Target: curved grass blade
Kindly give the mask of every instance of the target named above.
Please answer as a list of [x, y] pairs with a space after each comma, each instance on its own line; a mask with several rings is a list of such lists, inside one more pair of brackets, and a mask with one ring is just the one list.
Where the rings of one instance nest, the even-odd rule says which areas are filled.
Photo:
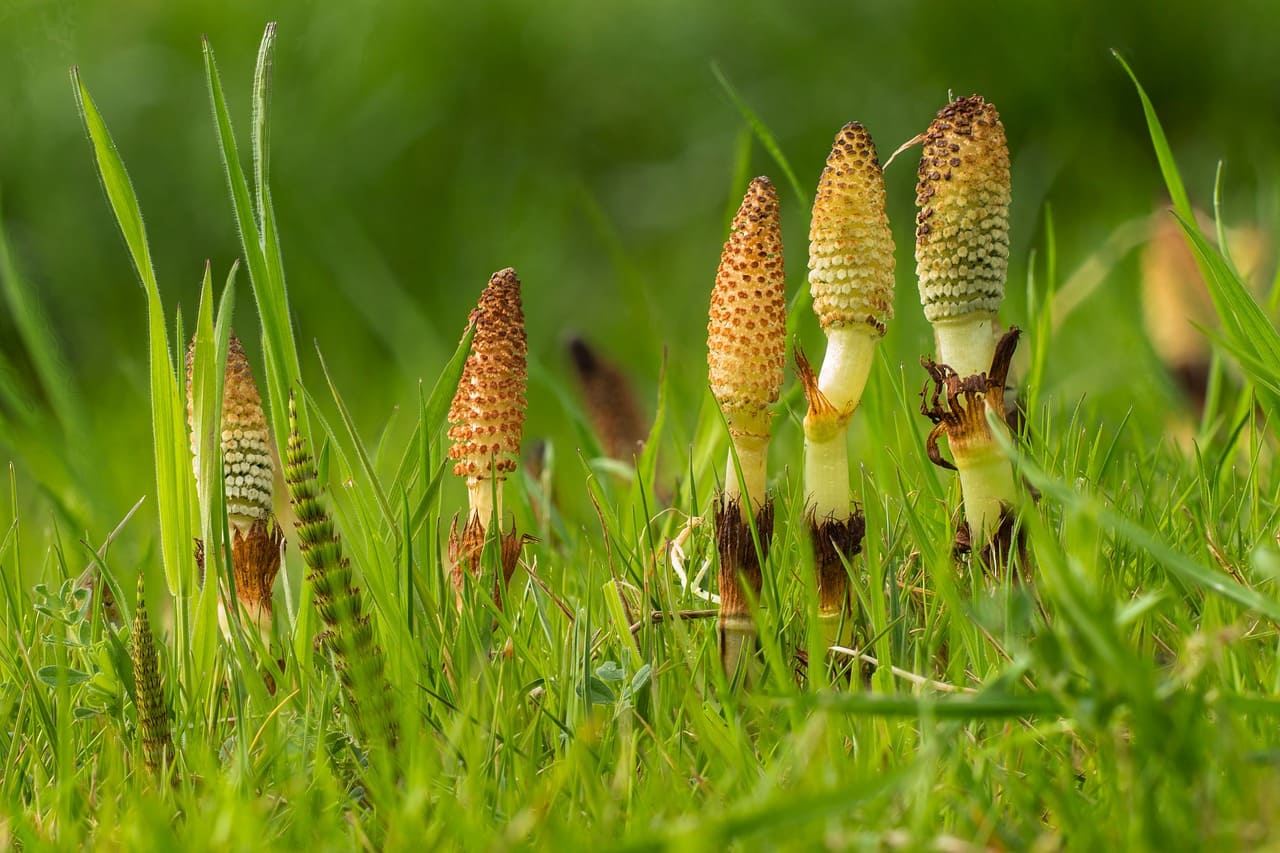
[[781, 169], [797, 198], [805, 208], [811, 206], [812, 200], [804, 191], [794, 171], [773, 134], [732, 85], [718, 64], [712, 63], [711, 68], [712, 72], [723, 89], [743, 118], [751, 128], [763, 146]]
[[104, 122], [75, 67], [71, 74], [77, 105], [93, 149], [97, 171], [146, 294], [148, 314], [151, 410], [157, 481], [157, 496], [164, 570], [170, 592], [182, 597], [194, 588], [195, 567], [190, 545], [192, 538], [192, 486], [182, 402], [169, 343], [165, 317], [139, 204], [123, 163]]
[[1148, 129], [1162, 174], [1175, 209], [1180, 216], [1189, 221], [1194, 221], [1194, 215], [1189, 198], [1174, 159], [1166, 137], [1153, 105], [1133, 70], [1120, 53], [1113, 49], [1112, 54], [1123, 68], [1133, 83], [1141, 102]]

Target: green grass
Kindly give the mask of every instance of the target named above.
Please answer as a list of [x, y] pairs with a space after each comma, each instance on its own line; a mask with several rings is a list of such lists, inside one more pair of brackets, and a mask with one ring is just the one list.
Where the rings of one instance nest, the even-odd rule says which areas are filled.
[[[400, 739], [365, 733], [329, 658], [312, 644], [320, 625], [292, 543], [269, 649], [235, 626], [227, 640], [216, 623], [217, 584], [197, 585], [190, 541], [227, 536], [216, 476], [191, 477], [181, 362], [187, 335], [163, 303], [137, 198], [86, 81], [72, 77], [98, 171], [147, 297], [151, 437], [115, 451], [154, 462], [156, 491], [117, 534], [160, 541], [137, 563], [118, 563], [105, 543], [116, 524], [83, 534], [52, 523], [37, 538], [18, 509], [36, 484], [12, 475], [0, 547], [0, 846], [189, 849], [283, 847], [398, 849], [615, 846], [633, 849], [834, 848], [1242, 849], [1280, 841], [1280, 685], [1275, 408], [1280, 355], [1274, 328], [1217, 249], [1199, 234], [1153, 108], [1142, 95], [1159, 163], [1224, 321], [1219, 346], [1241, 363], [1246, 377], [1206, 415], [1201, 444], [1188, 453], [1148, 426], [1167, 415], [1040, 392], [1015, 450], [1019, 470], [1041, 495], [1021, 508], [1032, 582], [990, 577], [952, 560], [956, 480], [927, 463], [916, 394], [924, 373], [879, 359], [855, 423], [855, 483], [869, 531], [853, 571], [869, 687], [833, 684], [815, 660], [806, 670], [795, 653], [818, 631], [807, 530], [799, 486], [802, 404], [792, 392], [779, 408], [772, 471], [778, 519], [759, 614], [765, 671], [749, 693], [725, 683], [705, 599], [678, 583], [669, 546], [692, 517], [707, 517], [725, 453], [722, 421], [707, 395], [679, 411], [668, 374], [702, 370], [702, 364], [667, 364], [650, 443], [634, 468], [602, 464], [586, 451], [554, 446], [547, 480], [512, 478], [508, 502], [520, 529], [536, 534], [503, 612], [471, 588], [459, 613], [440, 550], [454, 511], [447, 497], [445, 413], [469, 343], [466, 335], [435, 381], [404, 391], [399, 423], [365, 436], [328, 367], [342, 359], [342, 341], [319, 341], [321, 371], [301, 374], [267, 168], [272, 30], [267, 30], [253, 79], [252, 180], [244, 172], [211, 47], [204, 51], [214, 121], [260, 327], [267, 406], [278, 444], [286, 442], [289, 394], [297, 399], [325, 493], [374, 626]], [[0, 273], [34, 365], [33, 387], [0, 382], [6, 443], [18, 446], [54, 502], [72, 504], [95, 487], [95, 468], [61, 450], [108, 412], [85, 412], [2, 241]], [[143, 766], [127, 627], [136, 603], [118, 592], [145, 574], [178, 758], [154, 776]], [[197, 424], [211, 424], [233, 310], [251, 333], [234, 269], [218, 295], [206, 265], [195, 323]], [[113, 580], [127, 625], [112, 628], [72, 582], [91, 563]], [[1036, 378], [1053, 364], [1053, 325], [1040, 313], [1022, 318]], [[1046, 311], [1057, 277], [1053, 228], [1045, 239], [1046, 286], [1028, 283], [1029, 303]], [[689, 577], [715, 554], [707, 523], [684, 543]], [[207, 427], [196, 429], [202, 456], [217, 448]], [[577, 492], [557, 502], [544, 483]], [[535, 381], [556, 382], [535, 363]]]

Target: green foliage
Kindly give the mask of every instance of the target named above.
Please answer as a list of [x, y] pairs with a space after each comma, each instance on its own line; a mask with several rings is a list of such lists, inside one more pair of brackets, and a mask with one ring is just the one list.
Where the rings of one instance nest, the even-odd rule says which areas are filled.
[[[470, 329], [400, 412], [363, 431], [373, 416], [341, 391], [347, 352], [328, 342], [314, 382], [305, 381], [296, 349], [269, 185], [267, 101], [275, 29], [267, 28], [253, 80], [253, 180], [243, 173], [212, 48], [204, 47], [215, 126], [260, 318], [273, 426], [283, 455], [307, 580], [266, 642], [216, 618], [226, 532], [215, 429], [234, 300], [233, 269], [217, 302], [207, 266], [194, 323], [192, 400], [199, 478], [192, 477], [179, 370], [137, 200], [103, 121], [77, 74], [74, 83], [98, 169], [146, 293], [157, 498], [133, 508], [160, 524], [161, 550], [123, 566], [108, 546], [117, 538], [146, 538], [130, 512], [95, 549], [56, 523], [36, 531], [19, 492], [32, 486], [14, 471], [0, 521], [0, 845], [203, 849], [331, 847], [398, 849], [614, 846], [635, 849], [803, 848], [1216, 849], [1263, 847], [1279, 840], [1277, 756], [1280, 480], [1271, 414], [1218, 395], [1205, 419], [1231, 422], [1189, 452], [1152, 435], [1168, 412], [1137, 393], [1125, 405], [1067, 396], [1056, 382], [1048, 297], [1030, 280], [1033, 400], [1011, 452], [1041, 498], [1020, 508], [1027, 549], [1024, 577], [990, 575], [952, 553], [957, 484], [926, 461], [915, 394], [924, 374], [880, 358], [855, 421], [856, 488], [870, 531], [849, 573], [856, 596], [855, 642], [836, 659], [856, 666], [847, 682], [802, 652], [817, 630], [809, 536], [798, 462], [801, 411], [792, 395], [777, 410], [771, 484], [777, 516], [757, 613], [764, 663], [753, 691], [733, 691], [720, 669], [713, 622], [714, 543], [707, 517], [725, 456], [723, 423], [709, 396], [682, 397], [681, 383], [704, 366], [676, 357], [663, 370], [650, 440], [633, 465], [597, 459], [589, 428], [563, 389], [553, 388], [585, 448], [576, 454], [550, 445], [542, 474], [511, 482], [508, 501], [520, 530], [538, 531], [500, 612], [479, 595], [459, 610], [442, 559], [441, 529], [452, 515], [444, 444], [447, 408], [470, 345]], [[1188, 228], [1224, 321], [1220, 342], [1263, 394], [1277, 390], [1275, 333], [1216, 247]], [[35, 366], [36, 381], [0, 383], [6, 435], [54, 456], [63, 439], [13, 405], [53, 382], [70, 382], [6, 253], [0, 271]], [[164, 567], [173, 607], [123, 600], [113, 579], [123, 570], [154, 576]], [[48, 394], [57, 417], [109, 418], [72, 394]], [[1179, 177], [1144, 94], [1157, 151], [1179, 209]], [[1048, 294], [1057, 286], [1059, 223], [1045, 229]], [[210, 571], [197, 589], [190, 547], [195, 532], [205, 541]], [[139, 768], [167, 757], [168, 785], [153, 784]], [[104, 591], [111, 588], [133, 634], [111, 623]], [[99, 583], [91, 594], [72, 581], [84, 563]], [[628, 301], [647, 305], [652, 294], [633, 276]], [[292, 396], [308, 412], [313, 433], [287, 407]], [[557, 385], [554, 369], [534, 363], [541, 383]]]
[[288, 432], [288, 397], [300, 379], [301, 373], [291, 321], [281, 253], [269, 183], [269, 111], [272, 57], [275, 41], [275, 27], [268, 25], [261, 44], [254, 76], [253, 93], [252, 150], [254, 183], [251, 187], [244, 173], [213, 50], [207, 39], [203, 41], [205, 69], [221, 154], [230, 190], [235, 217], [261, 323], [270, 419], [278, 443]]
[[1280, 333], [1257, 302], [1226, 254], [1222, 221], [1218, 220], [1218, 239], [1216, 247], [1200, 230], [1180, 173], [1154, 107], [1133, 71], [1117, 52], [1116, 57], [1132, 80], [1141, 101], [1151, 138], [1166, 187], [1173, 201], [1175, 216], [1184, 233], [1206, 284], [1223, 327], [1220, 342], [1225, 350], [1237, 358], [1250, 378], [1266, 396], [1270, 411], [1280, 414]]

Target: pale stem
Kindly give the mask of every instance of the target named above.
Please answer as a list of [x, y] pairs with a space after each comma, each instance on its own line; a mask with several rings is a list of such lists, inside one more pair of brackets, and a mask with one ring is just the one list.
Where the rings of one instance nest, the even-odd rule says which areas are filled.
[[805, 423], [805, 482], [818, 519], [847, 517], [850, 505], [850, 491], [846, 434], [848, 419], [860, 401], [869, 376], [879, 332], [869, 325], [859, 323], [828, 330], [828, 345], [818, 379], [818, 389], [835, 410], [827, 415], [810, 414]]
[[827, 332], [828, 344], [818, 381], [819, 389], [831, 404], [839, 411], [843, 412], [858, 405], [866, 385], [873, 361], [876, 343], [880, 337], [879, 331], [869, 325], [859, 323], [846, 326], [832, 328]]
[[736, 674], [744, 682], [749, 683], [752, 679], [755, 658], [754, 649], [757, 632], [755, 624], [749, 616], [722, 617], [720, 628], [722, 636], [721, 658], [725, 673], [732, 680]]
[[850, 514], [850, 489], [848, 467], [848, 452], [845, 428], [839, 428], [833, 436], [821, 442], [805, 437], [805, 480], [816, 519], [820, 522], [829, 518], [842, 521]]
[[[766, 500], [767, 461], [769, 438], [750, 435], [731, 435], [733, 446], [728, 455], [724, 492], [726, 499], [739, 501], [743, 519], [748, 519]], [[739, 469], [746, 488], [746, 501], [743, 498], [739, 476]], [[734, 465], [735, 450], [740, 469]]]
[[965, 518], [969, 525], [972, 551], [978, 552], [990, 542], [999, 526], [1004, 506], [1014, 504], [1016, 493], [1011, 463], [993, 437], [990, 442], [977, 446], [970, 445], [961, 453], [953, 453], [960, 480]]
[[960, 378], [990, 372], [996, 342], [994, 329], [995, 315], [990, 312], [980, 312], [933, 322], [937, 354], [936, 362], [951, 367]]
[[820, 609], [817, 615], [819, 629], [821, 640], [821, 647], [824, 657], [829, 647], [843, 644], [843, 637], [850, 622], [843, 607], [837, 610], [829, 611]]
[[467, 478], [470, 513], [471, 518], [478, 518], [482, 529], [487, 532], [494, 516], [502, 512], [502, 495], [503, 481], [486, 478]]
[[[242, 628], [247, 631], [251, 628], [257, 631], [265, 647], [270, 648], [272, 621], [273, 617], [270, 605], [263, 605], [247, 602], [236, 602], [240, 609]], [[223, 602], [219, 599], [218, 606], [218, 620], [221, 633], [228, 639], [232, 638], [232, 631], [230, 623], [230, 617]]]

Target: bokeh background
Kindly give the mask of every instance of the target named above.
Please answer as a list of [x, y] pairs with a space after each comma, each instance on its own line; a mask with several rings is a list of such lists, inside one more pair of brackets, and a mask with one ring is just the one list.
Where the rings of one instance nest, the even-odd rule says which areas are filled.
[[[1045, 288], [1046, 208], [1051, 208], [1059, 280], [1096, 261], [1099, 283], [1058, 326], [1043, 394], [1065, 408], [1086, 393], [1121, 418], [1129, 406], [1158, 429], [1160, 409], [1179, 400], [1140, 326], [1138, 248], [1122, 231], [1163, 206], [1162, 185], [1134, 89], [1109, 51], [1117, 48], [1135, 68], [1156, 104], [1197, 205], [1211, 207], [1215, 169], [1222, 160], [1225, 219], [1274, 233], [1280, 207], [1280, 67], [1274, 58], [1280, 3], [1081, 0], [1072, 3], [794, 2], [697, 3], [673, 0], [317, 3], [0, 0], [0, 210], [17, 266], [63, 349], [87, 423], [66, 426], [62, 447], [102, 472], [73, 496], [43, 494], [58, 443], [1, 434], [33, 526], [100, 539], [138, 496], [154, 491], [148, 425], [144, 299], [95, 175], [67, 74], [77, 64], [114, 136], [140, 196], [166, 305], [192, 314], [205, 259], [220, 282], [239, 250], [206, 98], [199, 36], [212, 40], [240, 133], [248, 130], [250, 81], [259, 38], [268, 20], [279, 21], [273, 114], [273, 185], [304, 372], [319, 388], [317, 342], [369, 442], [440, 372], [489, 273], [510, 264], [522, 274], [533, 370], [528, 433], [550, 436], [571, 456], [575, 399], [565, 340], [580, 333], [633, 374], [643, 402], [651, 408], [664, 349], [672, 368], [672, 412], [688, 429], [705, 394], [705, 310], [729, 214], [744, 190], [735, 164], [746, 150], [752, 174], [771, 174], [782, 194], [790, 293], [804, 287], [808, 203], [833, 135], [848, 119], [862, 120], [876, 137], [883, 158], [923, 129], [951, 94], [981, 93], [1000, 107], [1014, 161], [1013, 243], [1006, 322], [1027, 322], [1026, 282], [1033, 257], [1038, 288]], [[910, 370], [931, 341], [917, 306], [911, 261], [916, 152], [909, 149], [886, 172], [899, 267], [898, 311], [883, 352]], [[717, 67], [776, 138], [807, 196], [800, 199], [717, 80]], [[8, 309], [0, 311], [0, 348], [15, 382], [23, 382], [31, 361]], [[251, 354], [258, 351], [247, 278], [240, 276], [239, 329]], [[820, 352], [816, 322], [806, 317], [801, 337]]]

